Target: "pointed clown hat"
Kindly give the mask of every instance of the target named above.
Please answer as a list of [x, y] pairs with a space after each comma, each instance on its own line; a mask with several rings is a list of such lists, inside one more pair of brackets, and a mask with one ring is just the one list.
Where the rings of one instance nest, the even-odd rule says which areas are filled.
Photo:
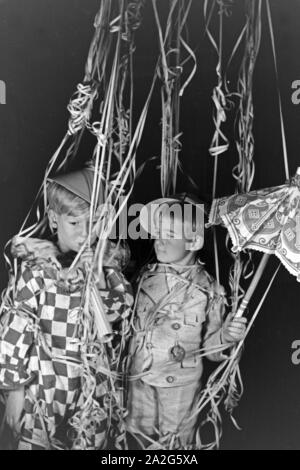
[[[77, 196], [89, 203], [91, 203], [93, 189], [94, 173], [95, 169], [91, 167], [86, 167], [84, 169], [65, 174], [60, 175], [48, 178], [48, 182], [54, 182], [58, 184]], [[98, 197], [97, 206], [104, 202], [104, 189], [103, 184], [100, 184], [99, 192]]]

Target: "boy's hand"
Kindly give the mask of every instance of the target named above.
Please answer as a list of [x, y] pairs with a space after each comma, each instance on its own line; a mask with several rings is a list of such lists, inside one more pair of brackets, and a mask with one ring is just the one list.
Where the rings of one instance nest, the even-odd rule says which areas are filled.
[[83, 252], [80, 257], [80, 261], [86, 270], [90, 269], [91, 266], [93, 262], [94, 252], [92, 248], [86, 248]]
[[15, 390], [9, 392], [6, 404], [6, 420], [11, 429], [20, 434], [20, 418], [24, 407], [24, 403], [25, 397], [24, 388], [22, 388]]
[[225, 343], [238, 342], [243, 339], [244, 335], [245, 335], [247, 319], [245, 317], [235, 318], [231, 315], [228, 315], [226, 319], [222, 328], [222, 342]]
[[[80, 258], [80, 262], [81, 262], [84, 268], [86, 273], [88, 273], [92, 265], [94, 256], [94, 252], [92, 248], [87, 248], [82, 254]], [[106, 289], [106, 282], [105, 277], [103, 271], [102, 271], [100, 275], [97, 275], [99, 289]], [[97, 271], [97, 265], [96, 267], [95, 265], [94, 270], [96, 269]]]

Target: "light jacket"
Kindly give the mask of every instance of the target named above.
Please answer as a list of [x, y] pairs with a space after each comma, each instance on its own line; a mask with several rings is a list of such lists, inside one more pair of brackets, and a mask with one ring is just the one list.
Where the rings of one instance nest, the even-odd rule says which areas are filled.
[[213, 352], [211, 348], [221, 345], [221, 334], [222, 320], [225, 310], [225, 292], [204, 269], [199, 263], [179, 271], [179, 267], [161, 264], [149, 265], [141, 278], [138, 289], [134, 326], [134, 335], [131, 345], [132, 364], [131, 375], [136, 376], [140, 375], [143, 381], [154, 386], [168, 387], [181, 386], [188, 383], [199, 382], [203, 368], [199, 349], [204, 348], [208, 354], [205, 356], [212, 360], [221, 360], [224, 356], [219, 352]]

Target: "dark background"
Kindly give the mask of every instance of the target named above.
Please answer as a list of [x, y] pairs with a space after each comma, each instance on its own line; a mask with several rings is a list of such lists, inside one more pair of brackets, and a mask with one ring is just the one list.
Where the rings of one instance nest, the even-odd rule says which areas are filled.
[[[0, 106], [0, 209], [1, 219], [0, 244], [1, 250], [9, 238], [18, 231], [41, 183], [46, 165], [66, 131], [68, 115], [66, 107], [77, 83], [82, 80], [89, 44], [93, 34], [93, 20], [99, 5], [99, 0], [1, 0], [0, 5], [0, 79], [5, 81], [7, 89], [6, 104]], [[241, 363], [245, 392], [235, 415], [243, 431], [236, 431], [225, 415], [221, 449], [300, 449], [299, 437], [300, 415], [300, 366], [291, 364], [292, 342], [300, 338], [299, 284], [282, 266], [248, 339]], [[194, 0], [188, 22], [190, 46], [196, 51], [198, 63], [196, 75], [184, 94], [181, 102], [182, 160], [185, 174], [192, 176], [198, 186], [198, 194], [206, 198], [211, 194], [213, 161], [208, 152], [213, 132], [211, 94], [216, 81], [216, 54], [204, 33], [203, 0]], [[262, 40], [254, 77], [254, 111], [255, 162], [256, 168], [253, 189], [281, 184], [285, 181], [282, 153], [277, 88], [265, 4], [263, 0]], [[271, 5], [288, 150], [290, 173], [294, 173], [300, 161], [298, 156], [300, 143], [300, 107], [291, 103], [292, 82], [300, 78], [300, 0], [270, 0]], [[150, 0], [146, 0], [143, 15], [143, 22], [136, 38], [136, 49], [134, 62], [135, 118], [137, 118], [148, 93], [158, 52], [158, 38], [154, 23]], [[138, 163], [160, 154], [160, 105], [159, 90], [157, 89], [151, 105], [138, 155]], [[235, 190], [231, 171], [237, 159], [232, 132], [233, 114], [229, 113], [226, 130], [231, 142], [229, 151], [220, 157], [217, 191], [217, 197], [229, 194]], [[159, 175], [156, 162], [150, 162], [136, 184], [134, 201], [145, 202], [160, 195]], [[244, 24], [243, 1], [234, 0], [231, 18], [224, 19], [224, 56], [228, 57], [239, 32]], [[251, 305], [253, 310], [278, 262], [272, 258]], [[222, 282], [226, 287], [230, 257], [222, 247], [220, 261]], [[239, 53], [230, 70], [229, 76], [234, 86], [241, 57]], [[8, 279], [3, 259], [0, 265], [0, 288], [4, 288]], [[180, 176], [178, 190], [191, 189], [185, 176]], [[166, 11], [168, 0], [160, 0], [159, 5], [162, 17]], [[211, 23], [212, 32], [217, 33], [217, 22], [215, 17]], [[224, 234], [219, 229], [220, 244], [224, 239]], [[142, 247], [137, 246], [138, 257]]]

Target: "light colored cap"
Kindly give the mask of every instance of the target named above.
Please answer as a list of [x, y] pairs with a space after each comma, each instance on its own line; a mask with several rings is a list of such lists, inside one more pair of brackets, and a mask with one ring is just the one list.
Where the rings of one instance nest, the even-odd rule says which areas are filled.
[[[93, 191], [94, 171], [96, 171], [92, 168], [84, 168], [84, 169], [65, 174], [52, 177], [47, 179], [50, 182], [54, 182], [58, 184], [77, 196], [89, 203], [91, 203], [92, 191]], [[104, 189], [102, 184], [100, 184], [100, 187], [97, 206], [98, 205], [104, 202]]]
[[199, 225], [203, 228], [204, 224], [204, 215], [205, 211], [203, 202], [198, 199], [197, 197], [185, 194], [177, 194], [166, 198], [160, 198], [147, 203], [141, 210], [139, 217], [140, 224], [143, 229], [152, 236], [156, 236], [158, 231], [160, 214], [166, 213], [168, 211], [176, 216], [177, 210], [182, 219], [188, 221], [191, 214], [187, 212], [182, 213], [182, 205], [188, 205], [190, 204], [196, 207], [196, 220], [199, 221]]

